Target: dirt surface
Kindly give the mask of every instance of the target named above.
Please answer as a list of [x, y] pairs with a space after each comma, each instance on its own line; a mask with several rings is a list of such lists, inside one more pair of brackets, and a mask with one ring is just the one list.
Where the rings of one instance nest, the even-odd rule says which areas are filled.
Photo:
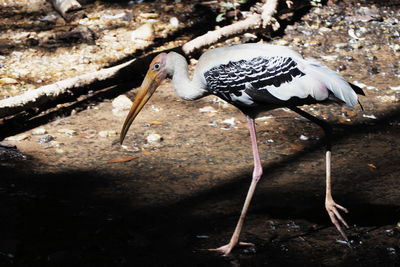
[[[194, 102], [181, 101], [174, 93], [169, 82], [163, 84], [135, 121], [122, 147], [116, 139], [127, 111], [115, 112], [111, 98], [96, 99], [65, 109], [64, 115], [47, 122], [39, 121], [35, 127], [6, 139], [4, 143], [15, 146], [27, 156], [1, 161], [0, 198], [0, 266], [385, 266], [400, 266], [400, 166], [399, 52], [399, 3], [391, 0], [387, 5], [374, 5], [368, 2], [334, 5], [318, 8], [285, 29], [283, 37], [275, 37], [272, 42], [291, 46], [308, 57], [315, 57], [342, 74], [345, 78], [362, 86], [367, 96], [360, 98], [364, 111], [357, 107], [351, 110], [335, 106], [309, 106], [303, 108], [328, 120], [334, 128], [333, 167], [333, 198], [351, 212], [344, 217], [351, 226], [346, 232], [351, 240], [346, 244], [331, 224], [324, 207], [324, 148], [321, 129], [289, 111], [280, 109], [264, 114], [257, 122], [259, 145], [264, 171], [246, 220], [241, 240], [254, 243], [255, 248], [239, 248], [226, 258], [204, 250], [225, 244], [233, 231], [249, 185], [252, 169], [251, 147], [245, 118], [239, 111], [211, 96]], [[54, 54], [57, 58], [63, 50], [71, 52], [71, 48], [55, 48]], [[96, 56], [108, 54], [107, 50], [99, 49]], [[149, 142], [158, 134], [162, 139]], [[78, 54], [82, 45], [75, 45]], [[133, 98], [134, 91], [127, 95]]]

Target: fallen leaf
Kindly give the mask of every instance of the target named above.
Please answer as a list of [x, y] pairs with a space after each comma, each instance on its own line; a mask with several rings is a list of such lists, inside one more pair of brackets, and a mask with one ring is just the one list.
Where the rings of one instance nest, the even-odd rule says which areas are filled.
[[145, 155], [150, 155], [153, 153], [147, 150], [143, 150], [142, 153]]
[[351, 117], [355, 117], [357, 116], [357, 112], [347, 109], [343, 108], [342, 110], [346, 115], [347, 116]]
[[339, 117], [339, 120], [338, 120], [340, 124], [345, 124], [350, 125], [354, 123], [348, 118], [344, 117]]
[[128, 162], [137, 158], [139, 157], [136, 154], [135, 156], [131, 156], [116, 158], [108, 160], [108, 163], [113, 163]]
[[163, 123], [159, 121], [150, 121], [148, 122], [147, 123], [147, 124], [152, 125], [160, 125]]
[[25, 134], [20, 134], [22, 135], [12, 136], [5, 138], [5, 140], [10, 141], [21, 141], [29, 138], [29, 135]]
[[329, 114], [324, 114], [321, 116], [325, 119], [329, 119]]
[[376, 165], [371, 163], [366, 165], [368, 165], [368, 166], [374, 169], [377, 169]]
[[296, 144], [290, 144], [291, 148], [297, 151], [302, 151], [304, 148], [304, 146]]

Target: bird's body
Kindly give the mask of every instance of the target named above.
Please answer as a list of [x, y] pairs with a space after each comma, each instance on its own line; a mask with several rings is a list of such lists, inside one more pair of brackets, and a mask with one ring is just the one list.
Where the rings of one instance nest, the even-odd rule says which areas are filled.
[[325, 206], [332, 221], [343, 237], [347, 238], [342, 229], [340, 224], [347, 225], [339, 213], [337, 208], [347, 212], [347, 210], [333, 201], [331, 194], [331, 173], [330, 169], [331, 157], [330, 147], [331, 129], [327, 123], [305, 112], [297, 107], [306, 104], [320, 103], [332, 101], [352, 106], [358, 103], [357, 93], [363, 94], [361, 89], [345, 81], [343, 77], [314, 59], [305, 59], [298, 53], [287, 47], [261, 44], [244, 44], [235, 46], [212, 49], [206, 52], [199, 59], [191, 80], [188, 74], [188, 66], [184, 57], [174, 52], [159, 54], [152, 62], [121, 132], [121, 144], [131, 123], [162, 81], [168, 76], [172, 77], [173, 85], [178, 95], [182, 98], [188, 100], [194, 100], [212, 94], [217, 96], [237, 107], [246, 115], [251, 138], [254, 162], [253, 178], [239, 221], [229, 244], [216, 249], [227, 255], [235, 245], [241, 244], [238, 240], [245, 216], [257, 183], [262, 175], [262, 168], [257, 146], [254, 119], [260, 112], [281, 107], [287, 107], [322, 127], [327, 137], [326, 145], [327, 149], [326, 156], [327, 163], [326, 174], [326, 197]]
[[[288, 105], [298, 106], [306, 104], [312, 104], [329, 100], [345, 103], [351, 107], [358, 103], [356, 93], [348, 82], [341, 76], [314, 59], [305, 59], [298, 53], [287, 47], [261, 44], [244, 44], [235, 46], [218, 48], [207, 51], [199, 59], [189, 87], [186, 83], [183, 91], [189, 95], [191, 91], [195, 97], [180, 96], [190, 100], [209, 94], [213, 94], [234, 105], [246, 113], [257, 115], [258, 112]], [[170, 57], [181, 57], [178, 53]], [[180, 86], [180, 80], [175, 83]]]

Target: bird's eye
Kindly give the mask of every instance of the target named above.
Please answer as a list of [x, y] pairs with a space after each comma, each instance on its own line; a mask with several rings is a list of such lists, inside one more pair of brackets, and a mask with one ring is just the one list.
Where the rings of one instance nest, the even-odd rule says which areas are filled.
[[153, 67], [154, 70], [158, 71], [160, 68], [160, 64], [155, 64]]

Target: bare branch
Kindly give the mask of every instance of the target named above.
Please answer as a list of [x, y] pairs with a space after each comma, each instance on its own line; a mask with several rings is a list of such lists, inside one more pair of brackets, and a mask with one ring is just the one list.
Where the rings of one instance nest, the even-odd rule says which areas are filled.
[[[114, 67], [104, 69], [91, 73], [85, 74], [64, 80], [29, 91], [21, 95], [0, 100], [0, 118], [9, 117], [30, 109], [40, 108], [42, 105], [53, 102], [62, 102], [68, 96], [72, 96], [76, 97], [86, 93], [90, 90], [94, 90], [103, 89], [115, 85], [132, 81], [132, 73], [140, 73], [144, 72], [148, 65], [143, 63], [154, 55], [153, 54], [132, 60]], [[243, 20], [208, 33], [194, 39], [183, 45], [181, 49], [186, 56], [190, 56], [194, 51], [216, 43], [221, 40], [259, 29], [263, 25], [267, 25], [274, 22], [273, 16], [276, 12], [277, 4], [278, 0], [267, 0], [262, 9], [262, 14], [254, 14]], [[54, 1], [63, 1], [61, 0], [51, 0]]]
[[261, 24], [265, 27], [270, 23], [273, 18], [272, 16], [276, 13], [277, 3], [278, 5], [278, 0], [267, 0], [261, 9], [263, 10], [262, 14], [254, 14], [250, 16], [244, 20], [235, 23], [207, 33], [194, 39], [183, 45], [182, 49], [187, 56], [194, 51], [218, 42], [218, 41], [242, 34], [246, 32], [254, 30], [259, 28]]
[[50, 0], [54, 7], [56, 11], [60, 13], [63, 18], [68, 21], [74, 16], [69, 14], [71, 14], [71, 13], [82, 9], [82, 8], [79, 2], [75, 0]]
[[91, 73], [85, 74], [64, 80], [29, 91], [23, 94], [1, 100], [0, 101], [0, 118], [7, 117], [32, 108], [38, 108], [43, 104], [52, 101], [56, 101], [68, 95], [80, 95], [82, 90], [88, 91], [88, 89], [83, 89], [97, 82], [97, 83], [104, 82], [115, 76], [117, 72], [132, 63], [134, 59], [123, 64], [109, 68], [104, 69]]

